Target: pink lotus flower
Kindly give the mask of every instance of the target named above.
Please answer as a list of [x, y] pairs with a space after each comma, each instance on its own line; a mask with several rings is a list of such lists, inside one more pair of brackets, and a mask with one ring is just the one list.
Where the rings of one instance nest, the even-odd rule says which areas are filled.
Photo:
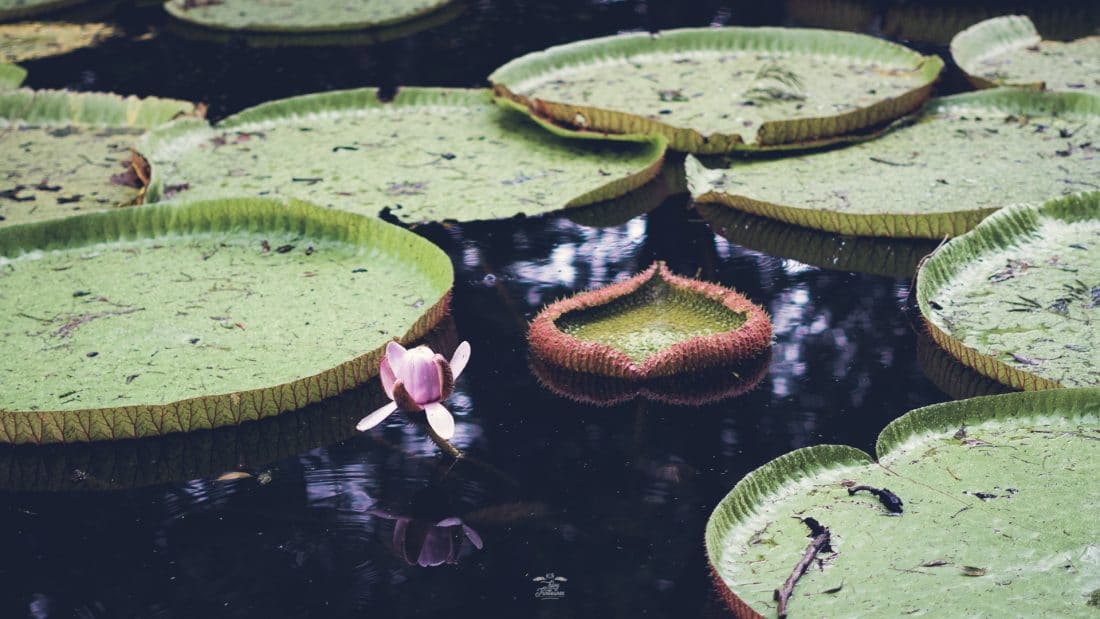
[[453, 417], [442, 403], [453, 391], [454, 383], [467, 364], [471, 351], [469, 343], [464, 341], [457, 348], [450, 362], [426, 346], [419, 346], [408, 350], [396, 342], [390, 342], [387, 346], [380, 368], [380, 376], [385, 393], [392, 401], [363, 418], [357, 425], [358, 431], [366, 431], [377, 425], [399, 408], [407, 412], [424, 411], [429, 425], [441, 438], [448, 440], [453, 437], [455, 428]]

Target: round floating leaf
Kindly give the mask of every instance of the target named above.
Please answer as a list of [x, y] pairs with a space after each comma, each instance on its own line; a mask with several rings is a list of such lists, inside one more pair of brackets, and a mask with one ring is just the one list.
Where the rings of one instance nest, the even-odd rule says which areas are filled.
[[923, 373], [939, 390], [953, 399], [964, 399], [974, 397], [1009, 393], [1015, 390], [964, 365], [934, 342], [931, 336], [923, 332], [918, 332], [916, 339], [916, 350], [918, 363]]
[[629, 279], [570, 297], [546, 306], [532, 321], [528, 336], [533, 351], [547, 361], [566, 370], [633, 380], [641, 380], [687, 373], [748, 360], [759, 356], [771, 346], [771, 324], [764, 310], [735, 291], [715, 284], [674, 275], [663, 262], [657, 262], [645, 271]]
[[925, 101], [944, 63], [936, 56], [923, 56], [905, 47], [863, 35], [819, 30], [772, 28], [709, 28], [673, 30], [656, 34], [634, 33], [577, 42], [526, 55], [508, 63], [489, 76], [499, 98], [535, 116], [580, 129], [618, 133], [659, 133], [667, 136], [673, 149], [697, 153], [724, 153], [729, 151], [808, 147], [847, 139], [913, 111]]
[[722, 366], [691, 373], [637, 381], [577, 372], [558, 367], [544, 361], [537, 356], [531, 356], [530, 365], [533, 373], [544, 387], [558, 396], [584, 404], [602, 407], [616, 406], [640, 397], [665, 404], [696, 407], [712, 404], [737, 397], [755, 389], [767, 375], [771, 358], [770, 350], [757, 357], [738, 364]]
[[64, 54], [74, 50], [95, 45], [103, 40], [117, 35], [118, 31], [114, 26], [102, 23], [29, 22], [0, 25], [0, 62], [15, 62]]
[[1051, 201], [1040, 207], [1020, 205], [996, 213], [967, 234], [946, 244], [925, 262], [918, 273], [917, 301], [934, 340], [966, 365], [1001, 382], [1022, 389], [1100, 385], [1100, 257], [1100, 191]]
[[242, 41], [251, 47], [340, 46], [363, 46], [374, 45], [402, 38], [449, 23], [465, 12], [469, 5], [464, 2], [447, 2], [438, 9], [387, 25], [354, 30], [318, 31], [276, 31], [266, 32], [231, 30], [212, 28], [181, 20], [173, 20], [167, 25], [171, 31], [186, 38], [211, 41], [224, 44]]
[[871, 274], [897, 278], [912, 277], [920, 261], [935, 249], [936, 243], [932, 241], [897, 239], [888, 240], [864, 237], [830, 234], [745, 213], [719, 205], [702, 203], [697, 205], [697, 210], [716, 232], [735, 244], [772, 255], [791, 259], [823, 269]]
[[726, 169], [709, 170], [691, 156], [686, 161], [689, 186], [696, 202], [721, 204], [753, 214], [811, 228], [851, 235], [940, 239], [964, 233], [996, 209], [1014, 203], [1040, 202], [1100, 185], [1100, 165], [1096, 165], [1100, 144], [1100, 96], [1083, 93], [1053, 93], [997, 89], [936, 99], [915, 122], [902, 124], [876, 140], [797, 157], [756, 161], [731, 161]]
[[166, 99], [126, 97], [101, 93], [73, 93], [62, 91], [36, 91], [23, 89], [0, 93], [0, 147], [6, 152], [0, 167], [0, 227], [110, 209], [132, 203], [138, 199], [140, 182], [130, 166], [131, 157], [130, 146], [144, 130], [165, 122], [178, 115], [195, 113], [195, 106], [187, 102]]
[[27, 72], [21, 67], [12, 64], [0, 63], [0, 91], [12, 89], [19, 87], [25, 79]]
[[658, 175], [641, 187], [619, 197], [599, 203], [571, 209], [565, 212], [566, 217], [575, 223], [589, 227], [602, 228], [619, 226], [658, 207], [666, 200], [674, 195], [686, 193], [686, 182], [684, 178], [682, 159], [674, 154], [671, 159], [666, 159]]
[[[859, 449], [832, 445], [809, 447], [784, 455], [747, 475], [720, 503], [708, 521], [705, 538], [709, 562], [719, 592], [739, 617], [774, 617], [777, 613], [776, 595], [802, 559], [810, 557], [813, 565], [795, 583], [788, 608], [791, 617], [904, 616], [1089, 616], [1089, 600], [1100, 578], [1093, 513], [1098, 500], [1096, 480], [1100, 473], [1100, 389], [1077, 389], [983, 397], [920, 408], [891, 423], [878, 437], [878, 463]], [[828, 529], [821, 551], [812, 556], [810, 533], [818, 543], [822, 534], [814, 526]], [[879, 495], [859, 486], [891, 491]]]
[[42, 14], [83, 3], [87, 0], [0, 0], [0, 21], [12, 21]]
[[1085, 90], [1100, 93], [1100, 36], [1092, 36], [1072, 42], [1043, 41], [1031, 20], [1024, 16], [1003, 16], [981, 22], [959, 33], [951, 40], [951, 53], [957, 63], [976, 87], [1011, 86], [1055, 90]]
[[194, 0], [168, 0], [164, 5], [167, 12], [176, 18], [208, 28], [239, 31], [300, 33], [363, 29], [391, 25], [421, 16], [447, 5], [452, 0], [358, 0], [352, 3], [345, 0], [282, 0], [276, 4], [265, 0], [233, 0], [229, 2]]
[[407, 342], [422, 335], [446, 313], [453, 276], [450, 260], [436, 246], [392, 224], [297, 202], [243, 199], [125, 209], [0, 230], [0, 258], [4, 265], [0, 286], [0, 328], [8, 353], [0, 363], [0, 441], [46, 443], [138, 437], [230, 425], [297, 409], [363, 383], [376, 374], [384, 345], [396, 336]]
[[264, 104], [229, 118], [212, 128], [200, 122], [176, 123], [150, 135], [138, 148], [153, 166], [148, 198], [151, 202], [177, 194], [189, 198], [235, 195], [268, 195], [309, 199], [319, 204], [376, 216], [385, 208], [407, 223], [449, 220], [479, 220], [538, 214], [613, 198], [640, 186], [659, 172], [665, 146], [663, 139], [624, 136], [607, 139], [577, 139], [577, 134], [563, 131], [551, 136], [522, 115], [494, 105], [487, 90], [406, 88], [391, 102], [380, 101], [374, 88], [308, 95]]
[[881, 32], [884, 36], [911, 41], [916, 41], [938, 45], [948, 45], [954, 36], [964, 29], [981, 21], [1010, 12], [1027, 13], [1040, 27], [1042, 31], [1060, 39], [1071, 39], [1095, 33], [1097, 20], [1100, 16], [1100, 5], [1094, 2], [1079, 2], [1075, 0], [1019, 0], [1011, 3], [995, 2], [890, 2], [882, 18]]

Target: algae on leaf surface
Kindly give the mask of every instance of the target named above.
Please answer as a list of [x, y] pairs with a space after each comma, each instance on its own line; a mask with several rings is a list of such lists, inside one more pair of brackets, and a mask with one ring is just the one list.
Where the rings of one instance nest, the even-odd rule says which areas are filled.
[[425, 333], [445, 313], [453, 276], [449, 259], [435, 245], [383, 221], [297, 203], [245, 199], [125, 209], [0, 230], [0, 331], [8, 351], [0, 363], [0, 442], [63, 442], [135, 437], [229, 425], [296, 409], [361, 384], [376, 374], [383, 346], [396, 336], [406, 342]]
[[913, 123], [902, 123], [878, 139], [831, 150], [780, 159], [752, 161], [732, 160], [726, 169], [708, 169], [691, 156], [686, 163], [690, 189], [696, 202], [721, 204], [753, 214], [820, 230], [852, 235], [940, 239], [964, 233], [996, 209], [1016, 203], [1035, 203], [1100, 186], [1100, 95], [1081, 93], [1054, 93], [997, 89], [935, 99]]
[[[813, 557], [815, 566], [796, 581], [789, 605], [790, 617], [891, 616], [1090, 616], [1090, 597], [1100, 578], [1094, 511], [1100, 500], [1100, 389], [1069, 389], [976, 398], [913, 410], [884, 428], [877, 441], [878, 461], [851, 446], [821, 445], [793, 451], [748, 474], [719, 504], [708, 521], [705, 537], [708, 560], [721, 595], [739, 617], [775, 616], [775, 595], [810, 546], [807, 534], [813, 525], [829, 529], [828, 544]], [[857, 489], [861, 486], [888, 491], [900, 504], [885, 496]]]
[[362, 29], [390, 25], [418, 17], [447, 5], [453, 0], [358, 0], [352, 3], [345, 0], [282, 0], [277, 3], [260, 0], [233, 0], [229, 2], [196, 2], [189, 0], [169, 0], [164, 3], [165, 10], [176, 18], [209, 28], [246, 31], [295, 33]]
[[1012, 387], [1027, 389], [1100, 385], [1100, 191], [1053, 201], [1040, 207], [1016, 206], [994, 214], [971, 232], [950, 242], [926, 261], [918, 274], [917, 299], [933, 339], [965, 364]]
[[0, 165], [0, 227], [110, 209], [132, 203], [139, 198], [139, 180], [131, 168], [131, 146], [145, 130], [179, 115], [193, 113], [196, 107], [188, 102], [152, 98], [142, 99], [99, 93], [73, 93], [62, 91], [37, 91], [21, 89], [0, 93], [0, 147], [6, 154]]
[[845, 140], [913, 111], [925, 101], [944, 63], [937, 56], [923, 56], [908, 48], [864, 35], [808, 29], [733, 28], [677, 29], [656, 34], [632, 33], [567, 44], [518, 58], [497, 69], [490, 77], [499, 96], [516, 107], [565, 126], [601, 132], [664, 134], [673, 149], [698, 153], [723, 153], [738, 150], [803, 147]]
[[155, 201], [175, 195], [188, 199], [235, 195], [262, 195], [308, 199], [321, 205], [376, 216], [385, 209], [406, 223], [449, 220], [470, 221], [539, 214], [617, 197], [645, 183], [658, 173], [664, 152], [664, 139], [617, 136], [607, 139], [585, 138], [562, 130], [558, 136], [541, 129], [526, 116], [494, 105], [487, 90], [404, 88], [389, 102], [380, 101], [374, 88], [308, 95], [264, 104], [227, 119], [212, 128], [194, 121], [172, 125], [150, 135], [138, 148], [151, 164], [152, 178], [148, 199]]
[[1100, 36], [1090, 36], [1071, 42], [1043, 41], [1033, 23], [1025, 16], [1001, 16], [978, 23], [956, 35], [951, 42], [951, 52], [956, 62], [977, 87], [1006, 86], [1028, 87], [1051, 90], [1100, 92]]
[[102, 23], [29, 22], [0, 25], [0, 62], [15, 62], [64, 54], [74, 50], [95, 45], [105, 39], [115, 36], [118, 32], [114, 26]]

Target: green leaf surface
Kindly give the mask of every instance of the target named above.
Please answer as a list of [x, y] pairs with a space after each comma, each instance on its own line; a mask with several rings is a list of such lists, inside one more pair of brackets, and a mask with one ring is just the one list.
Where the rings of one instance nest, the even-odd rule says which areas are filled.
[[696, 202], [721, 204], [753, 214], [815, 229], [851, 235], [940, 239], [965, 233], [997, 208], [1018, 203], [1035, 203], [1100, 186], [1100, 165], [1096, 165], [1100, 144], [1100, 96], [1086, 93], [1052, 93], [997, 89], [936, 99], [912, 123], [903, 123], [876, 140], [795, 157], [755, 161], [729, 160], [725, 169], [708, 169], [692, 156], [686, 162], [689, 186]]
[[977, 87], [1005, 86], [1026, 87], [1051, 90], [1100, 92], [1100, 36], [1091, 36], [1071, 42], [1043, 41], [1033, 22], [1025, 16], [1010, 15], [993, 18], [974, 25], [955, 36], [951, 43], [951, 52], [955, 61]]
[[104, 23], [27, 22], [20, 23], [0, 25], [0, 62], [15, 62], [64, 54], [77, 49], [96, 45], [101, 41], [117, 35], [118, 31], [114, 26]]
[[936, 248], [935, 241], [903, 239], [888, 239], [830, 234], [753, 215], [715, 204], [700, 203], [696, 209], [714, 230], [732, 243], [771, 255], [790, 259], [827, 270], [864, 273], [896, 278], [912, 277], [921, 260]]
[[19, 87], [24, 80], [27, 74], [26, 70], [21, 67], [12, 64], [0, 63], [0, 91], [12, 89]]
[[415, 235], [385, 222], [300, 203], [244, 199], [173, 205], [143, 206], [0, 230], [0, 330], [8, 353], [0, 364], [0, 442], [63, 442], [133, 437], [230, 425], [295, 409], [361, 384], [376, 374], [383, 346], [396, 336], [406, 342], [422, 335], [445, 313], [453, 276], [450, 261], [439, 249]]
[[[781, 587], [809, 546], [808, 528], [800, 519], [813, 518], [831, 531], [831, 551], [822, 553], [796, 584], [789, 608], [790, 617], [874, 617], [897, 616], [977, 617], [1037, 616], [1086, 617], [1095, 612], [1087, 604], [1100, 579], [1100, 553], [1092, 514], [1100, 500], [1100, 389], [1077, 389], [989, 396], [913, 410], [889, 425], [878, 437], [879, 462], [851, 447], [823, 445], [792, 451], [749, 474], [721, 501], [708, 522], [705, 538], [709, 562], [723, 597], [743, 617], [776, 616], [773, 591]], [[903, 501], [903, 514], [890, 514], [874, 494], [847, 492], [851, 483], [888, 489]]]
[[164, 5], [166, 11], [174, 17], [209, 28], [265, 32], [306, 32], [352, 30], [391, 25], [429, 13], [448, 4], [452, 0], [358, 0], [352, 3], [345, 0], [282, 0], [274, 3], [267, 0], [233, 0], [229, 2], [216, 2], [200, 0], [168, 0]]
[[1023, 389], [1100, 385], [1100, 191], [1051, 201], [1040, 207], [1021, 205], [999, 211], [969, 233], [950, 242], [926, 261], [918, 274], [917, 301], [934, 340], [967, 365], [1006, 384]]
[[557, 136], [539, 128], [525, 116], [493, 105], [488, 90], [405, 88], [390, 102], [381, 102], [373, 88], [303, 96], [265, 104], [229, 118], [212, 128], [200, 122], [176, 123], [150, 135], [138, 148], [153, 166], [149, 198], [152, 202], [176, 194], [188, 199], [233, 195], [267, 195], [308, 199], [322, 205], [374, 216], [389, 208], [394, 216], [408, 223], [450, 220], [470, 221], [539, 214], [621, 196], [658, 174], [664, 151], [664, 139], [623, 136], [589, 140], [561, 130]]
[[168, 121], [176, 115], [193, 113], [195, 108], [191, 103], [166, 99], [126, 97], [101, 93], [78, 93], [21, 89], [0, 93], [0, 148], [6, 153], [0, 164], [0, 227], [105, 210], [133, 203], [139, 195], [137, 178], [128, 173], [131, 158], [130, 147], [145, 129]]
[[772, 28], [708, 28], [665, 31], [657, 34], [633, 33], [571, 43], [521, 57], [497, 69], [489, 78], [502, 98], [517, 107], [567, 126], [620, 133], [659, 133], [667, 136], [673, 149], [699, 153], [722, 153], [737, 150], [802, 147], [853, 138], [849, 135], [874, 128], [916, 109], [925, 100], [943, 65], [937, 56], [923, 56], [905, 47], [863, 35], [819, 30]]
[[38, 15], [75, 5], [83, 3], [87, 0], [0, 0], [0, 21], [10, 21]]

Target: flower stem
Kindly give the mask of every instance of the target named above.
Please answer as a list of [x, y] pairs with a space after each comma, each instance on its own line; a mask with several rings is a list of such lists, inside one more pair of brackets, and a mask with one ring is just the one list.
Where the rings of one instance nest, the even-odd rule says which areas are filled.
[[456, 460], [464, 457], [463, 453], [451, 443], [437, 434], [428, 423], [424, 425], [428, 433], [433, 442], [445, 453], [449, 455]]

